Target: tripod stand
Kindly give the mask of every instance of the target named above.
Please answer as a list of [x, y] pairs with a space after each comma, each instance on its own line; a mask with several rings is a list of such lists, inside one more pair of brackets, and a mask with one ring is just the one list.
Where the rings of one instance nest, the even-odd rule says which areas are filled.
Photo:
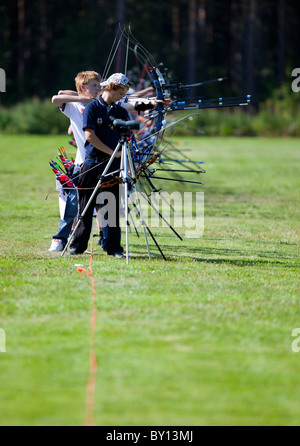
[[[73, 232], [66, 245], [61, 255], [62, 257], [70, 245], [79, 226], [88, 209], [96, 196], [99, 192], [99, 189], [107, 176], [112, 176], [108, 172], [118, 152], [121, 151], [120, 174], [120, 178], [124, 186], [125, 223], [126, 225], [126, 262], [129, 263], [129, 217], [128, 208], [129, 186], [130, 183], [135, 183], [136, 181], [135, 171], [131, 154], [129, 140], [129, 128], [133, 128], [127, 125], [125, 128], [119, 127], [121, 129], [119, 141], [102, 174], [100, 175], [99, 180], [93, 191], [93, 192], [81, 214], [78, 216], [78, 220]], [[142, 215], [142, 211], [140, 203], [139, 196], [137, 196], [138, 207], [141, 218], [141, 223], [143, 227], [144, 234], [146, 241], [149, 258], [151, 259], [151, 257], [144, 220]], [[119, 122], [114, 125], [121, 125]], [[114, 122], [121, 120], [115, 120]]]
[[[128, 198], [130, 197], [133, 202], [132, 197], [130, 192], [129, 185], [131, 183], [135, 184], [136, 180], [135, 170], [134, 168], [130, 146], [127, 142], [131, 139], [127, 135], [121, 134], [121, 138], [120, 141], [122, 145], [122, 150], [120, 172], [120, 177], [125, 187], [124, 198], [125, 214], [126, 236], [126, 262], [128, 265], [129, 259], [129, 228], [130, 224], [129, 219], [129, 215]], [[148, 242], [147, 235], [145, 227], [145, 223], [143, 217], [139, 196], [137, 194], [138, 211], [141, 218], [141, 223], [143, 227], [144, 234], [146, 242], [149, 259], [151, 259], [151, 255]]]

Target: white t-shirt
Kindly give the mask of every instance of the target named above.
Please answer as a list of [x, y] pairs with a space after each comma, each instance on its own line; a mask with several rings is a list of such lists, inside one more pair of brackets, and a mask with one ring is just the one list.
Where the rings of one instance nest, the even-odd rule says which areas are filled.
[[82, 128], [83, 126], [83, 114], [85, 107], [83, 103], [76, 102], [65, 103], [64, 108], [60, 109], [70, 120], [73, 132], [77, 147], [77, 151], [75, 160], [75, 164], [78, 165], [82, 164], [84, 161], [86, 156], [85, 145], [85, 134]]

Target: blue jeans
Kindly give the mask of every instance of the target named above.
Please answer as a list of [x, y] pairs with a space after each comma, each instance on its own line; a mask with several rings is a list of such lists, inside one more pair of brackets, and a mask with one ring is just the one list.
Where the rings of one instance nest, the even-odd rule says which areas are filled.
[[74, 219], [78, 213], [78, 194], [77, 189], [71, 189], [68, 193], [65, 210], [64, 218], [60, 220], [59, 227], [57, 234], [53, 236], [53, 239], [60, 239], [65, 245], [71, 232]]
[[[111, 192], [115, 196], [116, 210], [116, 217], [115, 225], [111, 226], [107, 225], [107, 221], [103, 221], [103, 240], [101, 246], [110, 255], [124, 251], [120, 244], [121, 242], [121, 230], [119, 224], [119, 184], [118, 184], [111, 187], [107, 188], [107, 192]], [[79, 191], [79, 212], [82, 213], [90, 199], [94, 189], [98, 182], [99, 176], [104, 170], [105, 166], [99, 164], [97, 167], [92, 170], [90, 165], [84, 164], [81, 171], [81, 175], [78, 183]], [[71, 249], [75, 249], [79, 252], [84, 252], [87, 248], [91, 232], [94, 208], [98, 197], [95, 196], [86, 211], [76, 232], [71, 245]], [[111, 169], [117, 170], [120, 164], [120, 160], [115, 159]]]

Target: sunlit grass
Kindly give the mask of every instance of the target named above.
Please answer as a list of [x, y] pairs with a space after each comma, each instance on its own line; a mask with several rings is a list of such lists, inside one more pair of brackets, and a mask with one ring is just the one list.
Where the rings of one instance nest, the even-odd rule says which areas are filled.
[[[299, 356], [291, 350], [292, 330], [300, 325], [299, 294], [299, 139], [211, 138], [186, 139], [179, 147], [192, 159], [205, 161], [204, 187], [187, 185], [181, 191], [205, 191], [205, 226], [203, 237], [178, 239], [169, 228], [154, 228], [153, 232], [167, 259], [163, 259], [150, 239], [152, 261], [148, 257], [142, 230], [139, 239], [133, 230], [130, 234], [130, 264], [106, 257], [93, 239], [94, 255], [92, 265], [95, 279], [97, 318], [95, 343], [98, 366], [96, 381], [94, 420], [99, 425], [297, 425], [299, 421]], [[86, 390], [89, 371], [90, 325], [92, 301], [91, 278], [78, 274], [76, 264], [89, 267], [90, 255], [63, 257], [48, 252], [52, 236], [57, 230], [59, 219], [56, 192], [46, 196], [55, 186], [54, 177], [47, 163], [56, 153], [58, 146], [66, 144], [67, 137], [1, 136], [2, 163], [0, 198], [0, 251], [1, 255], [0, 326], [6, 333], [6, 353], [0, 353], [1, 396], [0, 401], [0, 425], [84, 425]], [[178, 184], [156, 182], [170, 192], [176, 190]]]

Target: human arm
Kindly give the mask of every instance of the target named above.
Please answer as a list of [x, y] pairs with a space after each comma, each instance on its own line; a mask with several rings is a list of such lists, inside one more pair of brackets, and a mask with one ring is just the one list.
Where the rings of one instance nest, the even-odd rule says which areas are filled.
[[142, 90], [140, 90], [134, 93], [130, 94], [130, 97], [142, 97], [150, 93], [150, 92], [154, 94], [155, 93], [155, 89], [151, 86], [152, 87], [148, 87]]
[[[101, 141], [96, 135], [94, 130], [89, 128], [85, 128], [84, 131], [85, 131], [85, 135], [86, 141], [88, 141], [93, 147], [102, 152], [110, 156], [114, 153], [114, 151]], [[116, 158], [120, 158], [121, 156], [121, 152], [117, 152], [116, 154]]]
[[78, 92], [73, 90], [60, 90], [58, 93], [58, 95], [71, 95], [78, 96]]
[[[156, 104], [154, 100], [148, 100], [140, 98], [131, 98], [133, 99], [128, 99], [128, 102], [124, 102], [120, 105], [127, 110], [128, 114], [136, 111], [142, 111], [151, 109], [155, 108]], [[142, 110], [138, 110], [141, 106]]]
[[73, 94], [76, 92], [73, 92], [69, 91], [68, 94], [64, 92], [63, 93], [59, 92], [59, 94], [52, 97], [52, 102], [56, 107], [61, 108], [64, 106], [62, 105], [73, 102], [78, 102], [83, 104], [87, 104], [95, 99], [86, 96], [80, 95], [77, 94], [79, 93]]
[[127, 110], [128, 113], [131, 113], [135, 111], [141, 112], [140, 111], [150, 110], [156, 107], [158, 104], [163, 105], [167, 105], [173, 102], [169, 99], [161, 100], [151, 99], [147, 99], [139, 97], [136, 97], [132, 98], [129, 96], [127, 102], [122, 102], [120, 105]]

